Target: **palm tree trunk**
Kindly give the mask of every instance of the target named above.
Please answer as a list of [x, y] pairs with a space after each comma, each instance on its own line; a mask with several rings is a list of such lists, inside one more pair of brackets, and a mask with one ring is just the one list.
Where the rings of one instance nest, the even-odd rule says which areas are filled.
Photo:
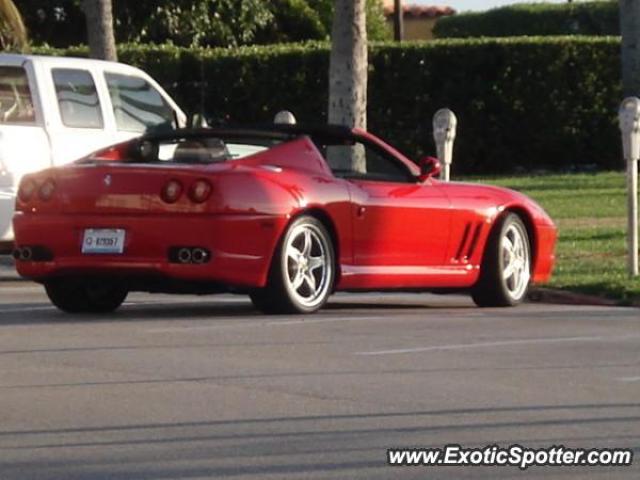
[[13, 49], [24, 50], [28, 47], [28, 41], [27, 32], [21, 16], [16, 6], [12, 0], [0, 0], [0, 50], [9, 50]]
[[625, 96], [640, 96], [640, 2], [637, 0], [619, 0], [620, 16], [620, 21], [622, 37], [622, 66], [623, 90]]
[[[368, 55], [367, 41], [365, 0], [336, 0], [332, 32], [332, 46], [330, 60], [329, 83], [329, 108], [328, 117], [329, 123], [366, 129]], [[355, 145], [345, 152], [343, 147], [330, 147], [327, 151], [327, 159], [333, 168], [345, 169], [362, 173], [366, 173], [366, 160], [363, 145]]]
[[404, 11], [402, 3], [402, 0], [394, 0], [394, 12], [393, 16], [394, 22], [394, 40], [400, 42], [404, 39]]
[[83, 0], [82, 4], [87, 22], [88, 41], [90, 50], [90, 57], [95, 58], [113, 61], [117, 61], [117, 55], [114, 36], [112, 6], [111, 0]]
[[366, 128], [367, 82], [367, 73], [368, 63], [365, 0], [336, 0], [332, 32], [332, 45], [330, 61], [329, 82], [329, 123], [344, 125], [350, 127]]

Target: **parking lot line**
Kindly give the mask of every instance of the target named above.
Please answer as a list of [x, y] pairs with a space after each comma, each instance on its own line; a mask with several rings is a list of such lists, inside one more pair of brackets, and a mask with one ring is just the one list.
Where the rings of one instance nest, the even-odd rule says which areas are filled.
[[367, 356], [417, 353], [435, 351], [458, 350], [523, 345], [547, 344], [562, 343], [587, 342], [617, 341], [633, 339], [639, 339], [640, 335], [626, 335], [624, 336], [588, 336], [566, 337], [536, 338], [473, 343], [465, 344], [439, 345], [422, 347], [361, 352], [355, 352], [355, 355], [363, 355]]
[[323, 323], [327, 323], [349, 321], [356, 321], [379, 320], [386, 320], [389, 318], [382, 316], [363, 316], [359, 317], [343, 317], [331, 318], [309, 319], [300, 319], [292, 320], [274, 321], [268, 322], [267, 325], [279, 326], [284, 325], [307, 324]]
[[44, 305], [42, 306], [36, 306], [22, 307], [8, 308], [0, 307], [0, 312], [5, 313], [30, 312], [33, 311], [40, 311], [55, 310], [55, 307], [51, 305]]
[[[203, 331], [221, 329], [233, 329], [254, 328], [257, 326], [276, 326], [306, 325], [324, 323], [363, 321], [388, 320], [383, 316], [342, 317], [338, 317], [315, 319], [311, 319], [299, 318], [290, 320], [276, 321], [259, 321], [247, 323], [241, 323], [218, 325], [203, 325], [154, 328], [150, 328], [145, 331], [151, 333], [169, 333], [182, 332]], [[226, 320], [238, 320], [234, 317], [216, 317], [215, 321]]]
[[24, 293], [31, 292], [44, 292], [44, 288], [42, 286], [38, 285], [11, 286], [4, 286], [4, 285], [0, 287], [0, 294], [4, 295], [5, 293], [16, 292]]

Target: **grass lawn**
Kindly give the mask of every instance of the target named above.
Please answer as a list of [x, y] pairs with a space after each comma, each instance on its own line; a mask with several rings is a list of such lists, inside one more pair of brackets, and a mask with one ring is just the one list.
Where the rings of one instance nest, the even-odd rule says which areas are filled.
[[559, 228], [559, 241], [557, 247], [557, 261], [550, 287], [615, 298], [626, 304], [640, 301], [640, 278], [632, 280], [628, 276], [626, 264], [626, 193], [625, 176], [623, 172], [605, 172], [594, 174], [559, 174], [534, 176], [470, 178], [470, 180], [508, 187], [525, 193], [545, 208]]

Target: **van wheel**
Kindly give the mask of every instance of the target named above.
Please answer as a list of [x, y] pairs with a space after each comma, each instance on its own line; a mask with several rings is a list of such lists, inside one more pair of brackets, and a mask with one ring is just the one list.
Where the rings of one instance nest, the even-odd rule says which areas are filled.
[[256, 307], [265, 313], [277, 314], [284, 313], [313, 313], [325, 304], [331, 293], [335, 276], [335, 255], [331, 237], [322, 223], [314, 217], [303, 216], [293, 221], [281, 241], [274, 257], [266, 287], [250, 293], [251, 300]]
[[45, 285], [46, 293], [53, 304], [62, 311], [69, 313], [109, 313], [115, 311], [124, 301], [128, 294], [127, 288], [111, 281], [96, 279], [92, 280], [62, 277], [50, 280]]

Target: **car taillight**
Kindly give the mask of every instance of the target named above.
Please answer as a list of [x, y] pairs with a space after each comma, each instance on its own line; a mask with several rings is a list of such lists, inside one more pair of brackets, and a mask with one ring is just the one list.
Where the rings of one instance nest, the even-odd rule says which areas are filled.
[[161, 198], [167, 203], [175, 203], [180, 197], [183, 191], [183, 187], [180, 181], [173, 179], [166, 183], [161, 192]]
[[39, 198], [43, 201], [47, 201], [51, 199], [55, 190], [56, 185], [53, 179], [47, 179], [40, 187], [38, 192]]
[[212, 188], [211, 184], [206, 180], [200, 179], [192, 184], [189, 190], [189, 198], [195, 203], [203, 203], [208, 199], [211, 194]]
[[22, 202], [26, 202], [30, 201], [37, 188], [35, 181], [30, 179], [26, 179], [21, 182], [18, 193], [18, 197]]
[[104, 149], [94, 153], [87, 158], [91, 159], [91, 160], [116, 162], [126, 160], [129, 152], [130, 144], [131, 143], [127, 142], [108, 147]]

